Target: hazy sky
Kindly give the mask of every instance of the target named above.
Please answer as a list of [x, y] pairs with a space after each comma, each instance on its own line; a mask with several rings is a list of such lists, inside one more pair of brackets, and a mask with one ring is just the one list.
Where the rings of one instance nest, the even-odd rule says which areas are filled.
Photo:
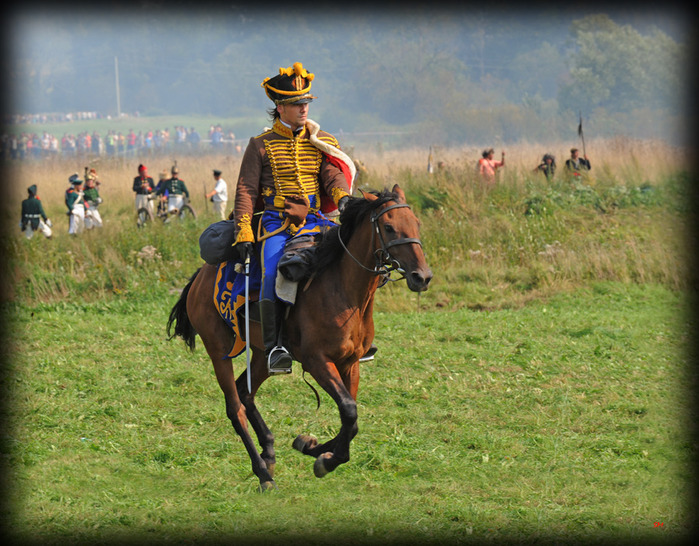
[[[241, 100], [254, 109], [266, 107], [265, 96], [258, 91], [259, 82], [281, 67], [300, 60], [311, 69], [322, 67], [314, 89], [323, 94], [353, 93], [352, 74], [345, 74], [343, 62], [336, 62], [349, 48], [352, 40], [363, 33], [368, 25], [391, 32], [401, 28], [400, 37], [407, 42], [445, 40], [443, 48], [448, 48], [447, 36], [473, 35], [487, 28], [484, 51], [474, 48], [458, 51], [459, 59], [473, 71], [484, 70], [498, 78], [512, 77], [511, 61], [521, 52], [516, 42], [509, 42], [505, 50], [496, 47], [503, 41], [520, 39], [530, 47], [532, 40], [550, 41], [560, 48], [569, 33], [573, 19], [600, 12], [608, 13], [619, 24], [630, 24], [642, 32], [654, 25], [680, 43], [686, 42], [692, 20], [686, 7], [671, 2], [649, 6], [638, 4], [584, 4], [580, 7], [549, 3], [523, 7], [519, 3], [483, 4], [470, 3], [438, 8], [395, 3], [379, 10], [367, 3], [350, 7], [327, 3], [298, 6], [287, 3], [265, 3], [263, 8], [244, 4], [196, 3], [195, 7], [173, 8], [166, 2], [145, 2], [124, 5], [116, 2], [101, 5], [73, 3], [54, 5], [28, 2], [14, 6], [6, 16], [6, 61], [25, 61], [13, 67], [19, 83], [12, 88], [23, 111], [42, 111], [41, 107], [32, 103], [34, 96], [22, 87], [26, 75], [38, 70], [47, 74], [67, 66], [75, 72], [72, 78], [57, 80], [53, 92], [57, 96], [73, 83], [77, 86], [91, 82], [105, 95], [115, 93], [113, 56], [119, 56], [120, 79], [125, 82], [138, 73], [147, 75], [155, 86], [167, 86], [186, 70], [187, 78], [201, 83], [202, 89], [215, 85], [219, 73], [225, 72], [230, 78], [223, 84], [232, 90], [227, 100]], [[241, 29], [260, 35], [250, 45], [256, 56], [253, 62], [245, 64], [234, 55], [225, 56], [220, 53], [238, 38]], [[159, 36], [148, 58], [123, 53], [124, 44], [140, 44], [154, 35]], [[229, 75], [239, 69], [237, 62], [245, 67], [237, 82], [244, 82], [245, 91], [237, 94]], [[324, 36], [323, 51], [316, 50], [316, 40], [308, 40], [314, 47], [304, 48], [303, 36]], [[122, 43], [106, 44], [105, 27], [121, 38]], [[96, 44], [115, 53], [99, 56], [92, 55]], [[122, 91], [123, 110], [129, 111], [129, 88]], [[195, 47], [202, 62], [187, 56], [189, 46]], [[183, 94], [183, 108], [193, 103]], [[342, 78], [344, 87], [331, 82]], [[395, 43], [388, 47], [401, 48], [403, 43]]]

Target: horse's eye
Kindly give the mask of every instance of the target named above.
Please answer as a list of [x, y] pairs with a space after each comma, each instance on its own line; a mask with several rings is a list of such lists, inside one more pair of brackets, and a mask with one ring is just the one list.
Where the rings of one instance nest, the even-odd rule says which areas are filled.
[[384, 224], [384, 228], [387, 234], [388, 233], [395, 233], [395, 230], [391, 224]]

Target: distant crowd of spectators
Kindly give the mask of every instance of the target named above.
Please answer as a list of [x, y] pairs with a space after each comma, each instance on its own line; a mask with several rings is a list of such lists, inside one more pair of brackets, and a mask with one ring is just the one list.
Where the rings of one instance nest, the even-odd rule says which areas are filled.
[[241, 153], [243, 142], [236, 139], [232, 131], [225, 132], [220, 125], [211, 125], [204, 139], [194, 127], [188, 129], [183, 126], [176, 126], [172, 132], [167, 128], [134, 132], [132, 128], [125, 134], [120, 131], [109, 130], [105, 135], [100, 135], [97, 131], [74, 134], [66, 132], [60, 138], [46, 131], [31, 133], [0, 133], [0, 158], [14, 160], [47, 158], [61, 156], [71, 157], [100, 156], [114, 157], [144, 155], [152, 156], [175, 153], [183, 154], [200, 152]]

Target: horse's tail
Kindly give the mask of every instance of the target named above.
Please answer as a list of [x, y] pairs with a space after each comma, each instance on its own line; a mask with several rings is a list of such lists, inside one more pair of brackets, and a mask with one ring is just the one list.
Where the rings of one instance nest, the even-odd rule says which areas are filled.
[[[186, 304], [188, 294], [193, 283], [201, 268], [200, 267], [192, 276], [182, 291], [180, 297], [177, 302], [171, 310], [167, 324], [168, 339], [178, 336], [182, 338], [190, 351], [194, 351], [195, 345], [195, 338], [197, 334], [190, 321], [187, 313]], [[174, 333], [171, 332], [174, 324]]]

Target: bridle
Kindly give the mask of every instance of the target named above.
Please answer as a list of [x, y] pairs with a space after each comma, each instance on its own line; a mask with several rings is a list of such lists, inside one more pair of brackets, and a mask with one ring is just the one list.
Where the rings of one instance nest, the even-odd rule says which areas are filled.
[[[372, 246], [374, 246], [377, 234], [381, 245], [381, 246], [374, 251], [375, 261], [374, 269], [368, 268], [352, 255], [342, 240], [339, 227], [337, 230], [339, 240], [346, 253], [363, 269], [373, 274], [382, 276], [384, 278], [378, 287], [385, 285], [388, 281], [398, 281], [405, 277], [405, 272], [398, 261], [391, 256], [389, 249], [395, 246], [406, 244], [417, 244], [422, 246], [420, 239], [416, 238], [403, 238], [392, 240], [387, 243], [384, 238], [379, 227], [378, 220], [381, 216], [390, 211], [399, 208], [410, 208], [409, 204], [395, 204], [373, 212], [370, 219], [373, 227], [372, 238]], [[397, 279], [391, 279], [390, 276], [392, 271], [396, 271], [402, 276]]]

